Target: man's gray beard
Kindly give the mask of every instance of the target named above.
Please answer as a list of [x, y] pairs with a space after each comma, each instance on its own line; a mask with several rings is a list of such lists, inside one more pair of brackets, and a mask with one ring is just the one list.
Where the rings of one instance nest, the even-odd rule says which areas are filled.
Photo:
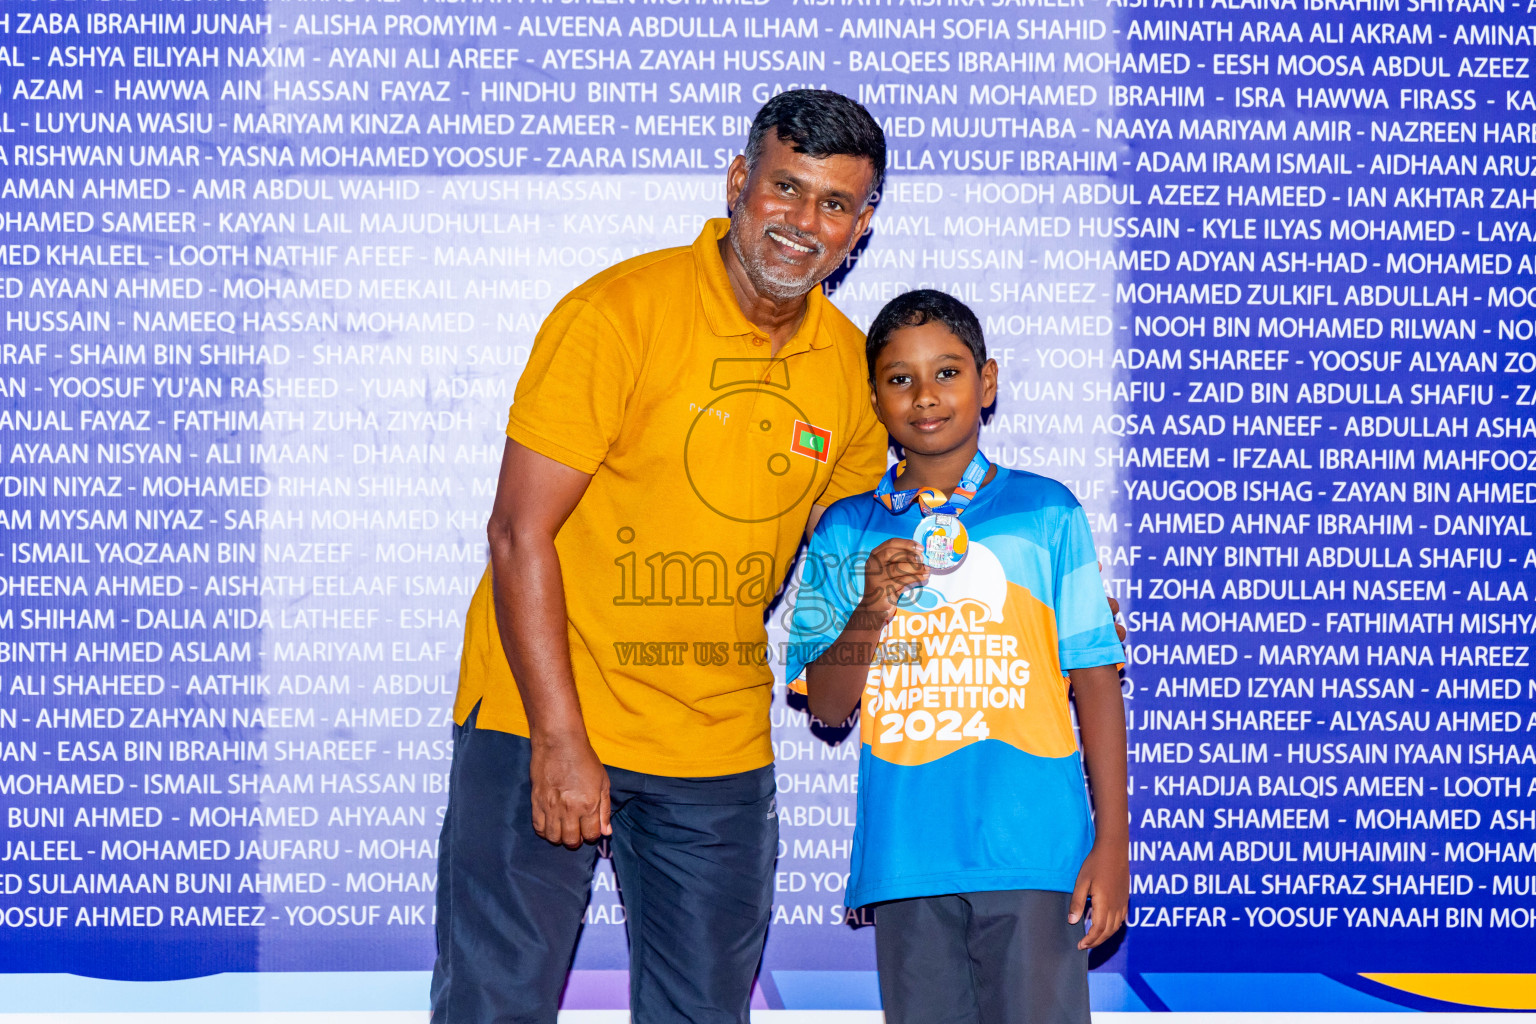
[[738, 229], [747, 225], [733, 223], [729, 236], [731, 245], [756, 290], [764, 297], [781, 301], [796, 299], [806, 295], [818, 285], [821, 279], [788, 279], [778, 276], [768, 267], [754, 257], [750, 258], [741, 245], [741, 233]]

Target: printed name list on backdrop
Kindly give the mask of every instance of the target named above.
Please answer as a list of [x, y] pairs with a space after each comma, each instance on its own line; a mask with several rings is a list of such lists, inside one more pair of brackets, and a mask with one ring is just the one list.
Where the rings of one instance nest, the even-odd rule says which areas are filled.
[[[0, 10], [0, 495], [0, 805], [0, 970], [150, 979], [253, 970], [425, 970], [429, 965], [437, 829], [444, 808], [461, 615], [487, 556], [484, 535], [508, 402], [541, 318], [565, 291], [613, 261], [690, 239], [724, 208], [723, 174], [759, 104], [789, 87], [833, 87], [865, 102], [889, 135], [890, 177], [872, 232], [828, 289], [860, 324], [902, 290], [938, 286], [970, 302], [982, 317], [1004, 386], [982, 439], [995, 462], [1063, 478], [1085, 503], [1128, 626], [1134, 892], [1128, 938], [1102, 969], [1127, 976], [1122, 1007], [1180, 1007], [1178, 976], [1201, 972], [1437, 973], [1522, 971], [1536, 924], [1536, 668], [1531, 657], [1536, 447], [1536, 9], [1525, 0], [1075, 0], [957, 3], [26, 2]], [[843, 910], [858, 751], [779, 696], [773, 707], [783, 836], [762, 995], [768, 1006], [851, 1005], [815, 972], [873, 970], [867, 915]], [[598, 874], [577, 968], [622, 970], [624, 911], [607, 865]], [[734, 594], [733, 580], [659, 551], [654, 600]], [[1255, 984], [1240, 1009], [1281, 1006], [1282, 996]]]

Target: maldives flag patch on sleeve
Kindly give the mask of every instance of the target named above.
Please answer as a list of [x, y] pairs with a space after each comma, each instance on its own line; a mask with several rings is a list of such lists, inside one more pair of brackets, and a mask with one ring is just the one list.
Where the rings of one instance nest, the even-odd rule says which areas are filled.
[[793, 426], [793, 434], [790, 448], [792, 452], [815, 459], [820, 462], [825, 463], [829, 460], [831, 432], [799, 420], [795, 420]]

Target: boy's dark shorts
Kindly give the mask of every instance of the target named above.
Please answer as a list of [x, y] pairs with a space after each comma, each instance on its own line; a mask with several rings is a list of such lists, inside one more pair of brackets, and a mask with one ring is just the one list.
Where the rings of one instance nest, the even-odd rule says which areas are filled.
[[1071, 893], [1039, 890], [1006, 890], [955, 894], [893, 901], [876, 905], [876, 951], [886, 1024], [1090, 1024], [1087, 974], [1089, 952], [1075, 948], [1085, 933], [1085, 923], [1067, 924]]

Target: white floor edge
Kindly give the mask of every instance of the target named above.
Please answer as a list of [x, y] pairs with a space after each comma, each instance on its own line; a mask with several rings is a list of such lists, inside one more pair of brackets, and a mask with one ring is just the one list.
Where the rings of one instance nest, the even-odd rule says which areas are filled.
[[[54, 1013], [0, 1014], [0, 1024], [427, 1024], [427, 1013], [420, 1011], [324, 1012]], [[1161, 1013], [1151, 1017], [1144, 1013], [1102, 1012], [1093, 1014], [1094, 1024], [1323, 1024], [1402, 1024], [1405, 1018], [1430, 1024], [1489, 1024], [1493, 1020], [1504, 1022], [1536, 1022], [1536, 1013], [1513, 1012], [1500, 1014], [1478, 1013]], [[752, 1024], [883, 1024], [883, 1015], [876, 1011], [753, 1011]], [[559, 1024], [629, 1024], [627, 1011], [588, 1011], [562, 1011]]]

